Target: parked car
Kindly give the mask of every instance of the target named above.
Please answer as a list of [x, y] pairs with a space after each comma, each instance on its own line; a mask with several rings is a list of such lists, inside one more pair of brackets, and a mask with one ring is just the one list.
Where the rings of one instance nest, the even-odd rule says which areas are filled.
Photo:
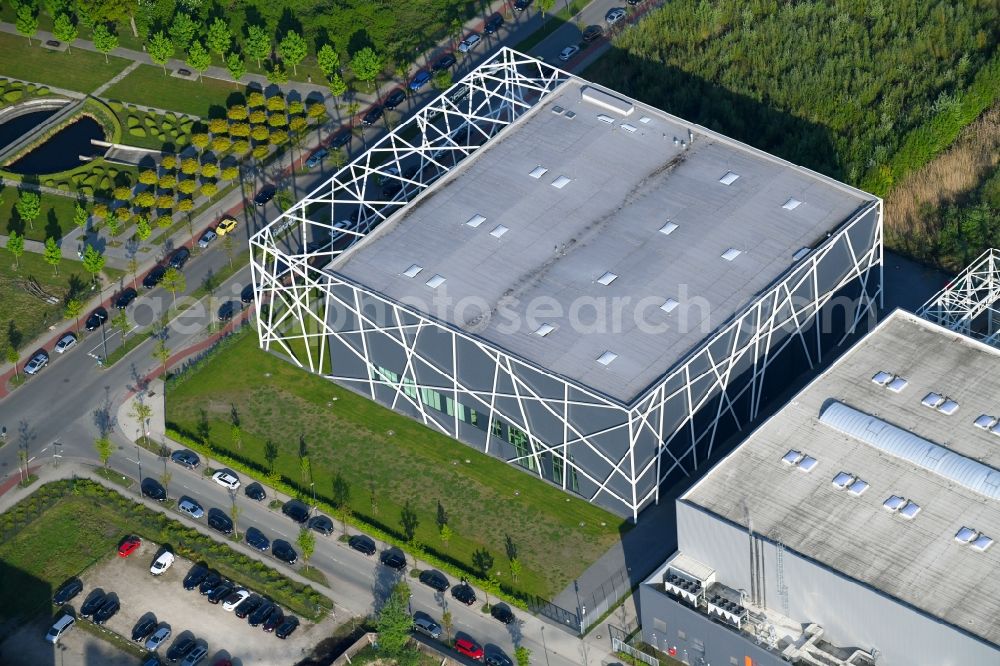
[[266, 493], [262, 485], [258, 482], [254, 482], [246, 486], [245, 491], [246, 496], [253, 500], [262, 501], [266, 498]]
[[455, 56], [451, 53], [446, 53], [435, 61], [432, 66], [433, 72], [439, 72], [447, 70], [456, 64], [457, 60]]
[[191, 568], [183, 580], [183, 586], [185, 590], [193, 590], [201, 584], [209, 574], [209, 570], [204, 564], [196, 563]]
[[302, 524], [306, 523], [309, 516], [310, 510], [308, 506], [299, 500], [293, 499], [285, 502], [282, 508], [282, 512], [287, 516], [296, 522]]
[[413, 616], [413, 624], [416, 631], [434, 639], [438, 639], [441, 635], [442, 631], [441, 626], [432, 619], [430, 615], [421, 611], [417, 611]]
[[605, 16], [605, 20], [609, 25], [613, 25], [626, 17], [626, 10], [621, 7], [614, 7], [616, 8], [609, 9]]
[[257, 206], [265, 206], [276, 194], [276, 188], [271, 185], [266, 185], [257, 193], [252, 202]]
[[521, 12], [527, 9], [531, 4], [533, 0], [515, 0], [513, 5], [513, 9], [518, 12]]
[[235, 313], [237, 304], [233, 301], [227, 301], [218, 308], [217, 317], [219, 321], [227, 321], [231, 320]]
[[294, 616], [287, 616], [281, 624], [276, 628], [275, 635], [281, 639], [285, 639], [293, 633], [299, 624], [298, 618]]
[[276, 606], [272, 601], [265, 599], [263, 603], [252, 613], [247, 618], [249, 626], [254, 627], [260, 626], [267, 618]]
[[406, 92], [401, 88], [396, 88], [386, 96], [383, 105], [386, 110], [392, 110], [396, 108], [406, 100]]
[[421, 69], [414, 75], [409, 84], [409, 89], [413, 91], [417, 91], [425, 85], [431, 80], [431, 73], [425, 69]]
[[172, 663], [178, 661], [188, 655], [195, 648], [195, 642], [193, 638], [189, 637], [182, 637], [169, 648], [166, 654], [167, 660]]
[[174, 562], [175, 558], [172, 552], [165, 550], [154, 560], [150, 568], [150, 573], [155, 576], [164, 573]]
[[277, 627], [281, 625], [284, 621], [284, 613], [276, 604], [272, 609], [267, 618], [262, 624], [262, 630], [267, 633], [273, 633]]
[[421, 571], [419, 578], [420, 582], [440, 592], [447, 590], [451, 586], [444, 574], [436, 570], [435, 569]]
[[380, 563], [385, 566], [398, 571], [403, 571], [406, 567], [406, 560], [405, 556], [401, 550], [394, 548], [384, 550], [380, 558]]
[[208, 247], [211, 241], [215, 240], [218, 235], [213, 229], [208, 229], [203, 233], [198, 242], [198, 246], [203, 249]]
[[504, 23], [504, 17], [499, 13], [495, 13], [489, 17], [484, 24], [484, 33], [488, 35], [495, 34]]
[[142, 666], [163, 666], [163, 662], [156, 653], [151, 653], [147, 652], [147, 658], [142, 662]]
[[329, 144], [332, 149], [339, 149], [350, 143], [353, 135], [349, 130], [342, 130], [333, 136], [330, 140]]
[[118, 548], [118, 555], [122, 558], [126, 558], [133, 553], [140, 547], [142, 542], [139, 536], [129, 535], [123, 539]]
[[253, 284], [248, 284], [242, 289], [240, 299], [242, 303], [247, 304], [254, 302], [254, 289]]
[[165, 266], [161, 264], [158, 264], [145, 276], [142, 283], [144, 288], [151, 289], [153, 288], [161, 282], [167, 270]]
[[583, 42], [589, 43], [603, 36], [604, 30], [600, 25], [591, 25], [586, 27], [582, 34]]
[[561, 50], [558, 57], [562, 61], [568, 61], [580, 51], [579, 46], [575, 45], [570, 45]]
[[203, 660], [208, 655], [208, 649], [206, 645], [198, 643], [188, 654], [181, 663], [181, 666], [195, 666]]
[[204, 510], [199, 503], [192, 499], [187, 497], [182, 497], [177, 506], [178, 510], [186, 514], [195, 519], [201, 519], [204, 515]]
[[142, 494], [156, 501], [164, 501], [167, 497], [166, 492], [162, 485], [156, 480], [150, 477], [146, 477], [142, 482], [141, 487]]
[[75, 624], [75, 619], [70, 613], [62, 613], [56, 620], [45, 636], [45, 640], [53, 645], [57, 643], [62, 636]]
[[270, 548], [270, 540], [258, 529], [254, 527], [251, 527], [247, 529], [245, 534], [246, 542], [251, 547], [263, 552], [267, 552]]
[[370, 126], [382, 118], [384, 111], [383, 107], [378, 104], [371, 106], [362, 119], [362, 125]]
[[61, 354], [63, 353], [77, 344], [77, 337], [72, 333], [67, 333], [57, 342], [54, 348], [54, 352]]
[[83, 583], [79, 578], [73, 577], [64, 582], [57, 590], [53, 598], [53, 603], [57, 605], [62, 605], [67, 603], [78, 595], [83, 590]]
[[86, 618], [92, 615], [100, 609], [107, 597], [107, 594], [99, 588], [92, 591], [80, 607], [80, 616]]
[[478, 33], [472, 32], [463, 39], [460, 43], [458, 49], [461, 53], [466, 53], [472, 50], [481, 42], [482, 38]]
[[115, 301], [115, 307], [120, 310], [127, 308], [136, 298], [138, 294], [134, 288], [129, 287], [120, 292]]
[[272, 542], [272, 554], [278, 559], [290, 565], [294, 564], [297, 560], [297, 553], [288, 542], [280, 539], [277, 539]]
[[305, 163], [305, 166], [310, 169], [314, 168], [319, 165], [328, 154], [327, 150], [322, 148], [313, 152], [307, 159]]
[[373, 539], [365, 535], [358, 534], [350, 537], [348, 543], [351, 548], [368, 556], [374, 555], [376, 551], [376, 545]]
[[108, 320], [108, 313], [106, 309], [102, 307], [97, 307], [85, 321], [85, 326], [86, 330], [91, 331], [95, 330]]
[[205, 597], [224, 582], [222, 575], [215, 571], [210, 570], [206, 576], [199, 585], [199, 593]]
[[251, 594], [236, 606], [234, 611], [236, 616], [244, 620], [248, 615], [254, 611], [264, 603], [264, 599], [256, 594]]
[[470, 638], [465, 636], [461, 636], [456, 639], [454, 646], [457, 652], [476, 661], [483, 661], [484, 657], [484, 653], [483, 649], [477, 642]]
[[502, 603], [492, 604], [490, 613], [493, 618], [505, 624], [510, 624], [515, 621], [515, 617], [511, 609], [507, 604]]
[[155, 651], [168, 639], [171, 634], [171, 628], [166, 623], [161, 623], [152, 635], [147, 640], [145, 644], [145, 648], [150, 651]]
[[324, 535], [329, 535], [333, 532], [334, 526], [331, 519], [322, 515], [318, 515], [309, 519], [307, 524], [308, 528], [312, 529]]
[[157, 626], [157, 621], [154, 615], [148, 614], [137, 621], [132, 630], [131, 639], [136, 642], [141, 643], [145, 641], [150, 636]]
[[25, 374], [30, 375], [34, 375], [47, 365], [50, 356], [44, 351], [40, 350], [25, 364], [24, 369]]
[[237, 227], [238, 221], [233, 217], [229, 215], [223, 215], [216, 228], [216, 232], [218, 236], [223, 236], [233, 231]]
[[489, 666], [514, 666], [514, 662], [504, 653], [502, 649], [495, 645], [487, 644], [484, 647], [485, 663]]
[[190, 256], [190, 250], [185, 247], [180, 247], [171, 254], [168, 260], [168, 265], [173, 268], [179, 270], [183, 268]]
[[116, 594], [110, 594], [98, 610], [93, 615], [92, 621], [98, 625], [103, 625], [120, 610], [120, 602]]
[[222, 606], [224, 611], [231, 612], [236, 608], [252, 594], [249, 591], [244, 589], [240, 589], [229, 594], [223, 601]]
[[458, 601], [468, 606], [470, 606], [475, 603], [477, 598], [474, 589], [467, 583], [463, 582], [458, 585], [453, 586], [451, 589], [452, 596]]
[[222, 583], [214, 587], [206, 597], [210, 604], [219, 604], [222, 600], [226, 598], [235, 591], [235, 585], [228, 581], [223, 581]]
[[200, 464], [200, 457], [190, 450], [182, 449], [173, 452], [171, 455], [171, 459], [178, 464], [189, 469], [196, 469]]
[[225, 513], [220, 510], [215, 508], [211, 508], [208, 513], [208, 518], [207, 522], [210, 527], [225, 535], [230, 535], [233, 531], [233, 521]]
[[229, 489], [234, 490], [240, 486], [240, 480], [233, 472], [226, 470], [219, 470], [212, 477], [215, 482]]

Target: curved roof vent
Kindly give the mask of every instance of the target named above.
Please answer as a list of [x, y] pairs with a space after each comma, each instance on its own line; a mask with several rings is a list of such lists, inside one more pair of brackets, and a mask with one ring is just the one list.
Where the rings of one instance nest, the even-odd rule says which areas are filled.
[[909, 462], [973, 491], [992, 499], [1000, 500], [1000, 471], [948, 449], [880, 419], [860, 411], [840, 402], [832, 401], [821, 412], [819, 420], [827, 426], [868, 444], [879, 450]]

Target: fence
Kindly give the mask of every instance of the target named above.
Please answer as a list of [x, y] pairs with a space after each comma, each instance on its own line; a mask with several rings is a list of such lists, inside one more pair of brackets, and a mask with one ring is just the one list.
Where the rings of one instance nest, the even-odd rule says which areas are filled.
[[580, 625], [581, 633], [585, 633], [590, 627], [601, 619], [609, 610], [613, 608], [625, 597], [631, 592], [632, 587], [628, 569], [623, 567], [613, 574], [609, 578], [590, 593], [580, 599], [581, 606], [580, 610], [582, 618]]
[[612, 650], [613, 653], [623, 653], [628, 655], [634, 659], [650, 666], [660, 666], [660, 660], [635, 648], [627, 642], [627, 636], [624, 631], [617, 627], [609, 624], [609, 636], [611, 640]]

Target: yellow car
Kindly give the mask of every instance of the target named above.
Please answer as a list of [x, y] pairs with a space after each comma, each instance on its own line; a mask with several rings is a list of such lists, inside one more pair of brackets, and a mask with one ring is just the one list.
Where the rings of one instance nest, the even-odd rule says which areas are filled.
[[221, 219], [216, 229], [217, 236], [222, 236], [234, 230], [238, 223], [236, 219], [227, 215]]

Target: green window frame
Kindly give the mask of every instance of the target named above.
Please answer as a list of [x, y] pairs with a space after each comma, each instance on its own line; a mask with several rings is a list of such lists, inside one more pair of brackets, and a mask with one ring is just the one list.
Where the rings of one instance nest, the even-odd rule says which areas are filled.
[[498, 419], [494, 419], [491, 424], [491, 433], [494, 437], [503, 438], [504, 426], [503, 422]]

